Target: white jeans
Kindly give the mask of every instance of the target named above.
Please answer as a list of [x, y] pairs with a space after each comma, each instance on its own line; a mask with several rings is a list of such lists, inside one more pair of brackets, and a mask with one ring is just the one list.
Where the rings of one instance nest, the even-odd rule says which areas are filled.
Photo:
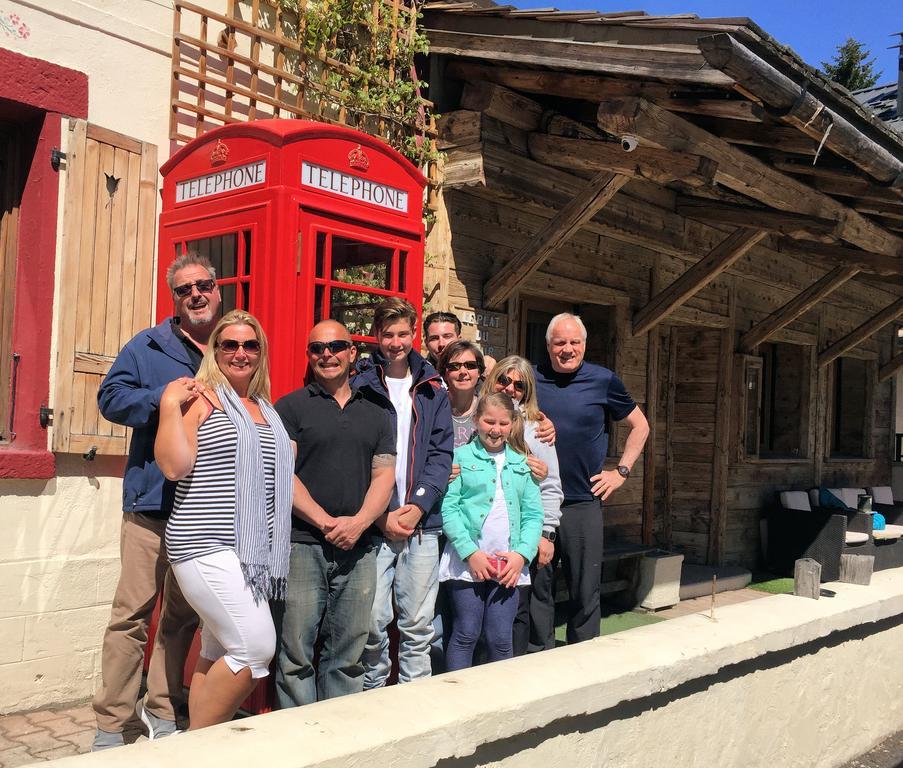
[[225, 550], [173, 564], [172, 568], [184, 596], [203, 621], [200, 657], [213, 662], [222, 657], [231, 670], [236, 674], [246, 667], [251, 669], [253, 679], [265, 677], [269, 674], [269, 665], [275, 651], [276, 635], [269, 606], [266, 601], [256, 602], [245, 581], [238, 558], [233, 550]]

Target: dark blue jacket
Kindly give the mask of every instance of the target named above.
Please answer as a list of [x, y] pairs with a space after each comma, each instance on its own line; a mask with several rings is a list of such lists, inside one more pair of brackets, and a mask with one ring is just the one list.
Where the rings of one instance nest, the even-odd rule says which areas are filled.
[[140, 332], [123, 347], [97, 392], [99, 407], [104, 417], [112, 422], [133, 428], [123, 486], [123, 512], [138, 512], [158, 517], [166, 517], [171, 513], [175, 484], [165, 480], [154, 459], [154, 444], [158, 423], [158, 412], [161, 395], [168, 383], [182, 376], [194, 376], [196, 372], [183, 343], [174, 335], [169, 318], [158, 325]]
[[[447, 489], [453, 454], [453, 434], [450, 404], [438, 373], [424, 358], [415, 351], [410, 351], [408, 361], [412, 376], [412, 389], [413, 413], [408, 455], [406, 499], [399, 500], [393, 491], [392, 509], [411, 502], [424, 509], [425, 513], [419, 525], [426, 531], [439, 531], [442, 527], [441, 502]], [[396, 413], [387, 389], [384, 370], [386, 361], [377, 350], [369, 360], [362, 360], [358, 365], [358, 373], [351, 378], [351, 386], [390, 412], [394, 425], [397, 430]]]

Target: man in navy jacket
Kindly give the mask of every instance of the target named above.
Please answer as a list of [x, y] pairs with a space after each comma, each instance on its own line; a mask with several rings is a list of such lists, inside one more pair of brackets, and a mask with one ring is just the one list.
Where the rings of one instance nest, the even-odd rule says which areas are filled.
[[369, 365], [362, 364], [351, 385], [386, 408], [392, 416], [396, 431], [396, 484], [389, 510], [376, 521], [381, 535], [377, 552], [377, 582], [369, 636], [364, 653], [365, 689], [384, 686], [391, 672], [387, 628], [393, 617], [393, 595], [399, 632], [399, 683], [431, 675], [430, 647], [438, 583], [439, 541], [442, 526], [441, 502], [448, 485], [453, 449], [451, 410], [441, 379], [433, 367], [412, 348], [417, 319], [415, 308], [403, 299], [389, 298], [375, 308], [374, 331], [379, 347]]
[[172, 507], [175, 484], [165, 481], [153, 457], [161, 393], [171, 381], [195, 376], [210, 333], [219, 318], [220, 293], [209, 260], [189, 253], [176, 260], [166, 274], [175, 304], [175, 316], [134, 336], [120, 352], [98, 391], [99, 406], [104, 418], [133, 429], [123, 484], [123, 519], [121, 531], [121, 572], [102, 649], [102, 682], [93, 702], [97, 723], [93, 751], [123, 745], [123, 725], [135, 715], [150, 617], [160, 591], [164, 597], [148, 675], [148, 697], [137, 705], [137, 712], [153, 739], [172, 734], [176, 729], [175, 705], [182, 699], [183, 665], [199, 619], [181, 595], [162, 548], [165, 526]]

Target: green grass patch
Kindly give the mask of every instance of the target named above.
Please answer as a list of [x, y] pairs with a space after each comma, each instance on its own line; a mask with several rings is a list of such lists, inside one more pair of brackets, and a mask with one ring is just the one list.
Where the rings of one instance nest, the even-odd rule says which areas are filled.
[[[600, 623], [600, 635], [608, 635], [659, 622], [664, 621], [665, 617], [660, 617], [653, 614], [637, 611], [628, 611], [620, 613], [614, 613], [603, 617]], [[566, 644], [566, 623], [556, 626], [555, 636], [558, 644]]]
[[748, 588], [772, 594], [793, 594], [794, 582], [793, 577], [786, 577], [770, 578], [766, 576], [754, 577], [753, 581], [749, 584]]

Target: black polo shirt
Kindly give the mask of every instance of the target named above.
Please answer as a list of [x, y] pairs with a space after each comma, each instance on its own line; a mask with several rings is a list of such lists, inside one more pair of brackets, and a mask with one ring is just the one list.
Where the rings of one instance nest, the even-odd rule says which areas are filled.
[[[354, 515], [359, 511], [371, 483], [372, 458], [380, 454], [396, 454], [394, 429], [389, 412], [355, 392], [342, 409], [332, 395], [315, 382], [282, 397], [275, 405], [291, 440], [297, 442], [298, 450], [294, 471], [315, 500], [333, 517]], [[325, 537], [317, 528], [293, 515], [292, 542], [323, 543]]]
[[203, 358], [203, 353], [192, 340], [187, 337], [181, 329], [180, 317], [173, 317], [170, 321], [171, 327], [174, 335], [183, 345], [191, 361], [192, 366], [196, 373], [199, 369]]

